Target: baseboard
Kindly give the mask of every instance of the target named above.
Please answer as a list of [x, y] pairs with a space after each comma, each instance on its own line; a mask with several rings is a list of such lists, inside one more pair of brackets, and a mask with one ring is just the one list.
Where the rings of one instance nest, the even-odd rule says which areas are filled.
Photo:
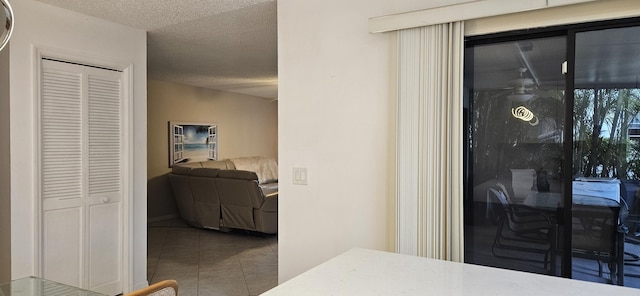
[[163, 221], [168, 220], [174, 219], [179, 217], [179, 215], [177, 214], [172, 214], [168, 215], [151, 218], [149, 217], [148, 216], [147, 223]]

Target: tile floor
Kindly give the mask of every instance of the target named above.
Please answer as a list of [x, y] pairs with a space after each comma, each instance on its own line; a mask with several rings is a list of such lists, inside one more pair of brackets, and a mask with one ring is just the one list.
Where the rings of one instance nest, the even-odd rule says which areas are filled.
[[178, 220], [173, 220], [150, 223], [148, 229], [148, 258], [147, 277], [151, 284], [166, 279], [175, 279], [179, 283], [179, 296], [216, 295], [242, 296], [251, 295], [258, 295], [276, 286], [277, 282], [277, 264], [278, 260], [277, 249], [277, 235], [259, 235], [236, 231], [227, 233], [211, 230], [205, 230], [190, 227]]

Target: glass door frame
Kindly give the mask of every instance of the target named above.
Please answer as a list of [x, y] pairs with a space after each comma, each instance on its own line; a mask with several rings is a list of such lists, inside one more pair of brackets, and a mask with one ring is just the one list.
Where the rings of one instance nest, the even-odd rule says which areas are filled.
[[[473, 56], [468, 54], [475, 46], [505, 42], [510, 42], [549, 37], [566, 37], [566, 56], [567, 62], [565, 78], [565, 118], [562, 167], [567, 169], [563, 169], [562, 181], [564, 186], [563, 198], [565, 207], [558, 213], [561, 217], [558, 221], [558, 225], [561, 229], [559, 241], [561, 241], [560, 258], [560, 277], [572, 278], [572, 213], [571, 209], [572, 201], [573, 158], [574, 92], [575, 87], [576, 39], [576, 34], [593, 31], [638, 26], [640, 26], [640, 17], [630, 18], [550, 27], [546, 28], [520, 30], [477, 36], [465, 37], [464, 86], [464, 109], [463, 115], [464, 136], [463, 143], [465, 147], [463, 158], [464, 166], [464, 197], [463, 201], [465, 225], [472, 214], [473, 189], [473, 172], [470, 164], [474, 153], [470, 146], [471, 136], [472, 110], [471, 89], [466, 88], [473, 80]], [[465, 263], [469, 253], [465, 239]]]

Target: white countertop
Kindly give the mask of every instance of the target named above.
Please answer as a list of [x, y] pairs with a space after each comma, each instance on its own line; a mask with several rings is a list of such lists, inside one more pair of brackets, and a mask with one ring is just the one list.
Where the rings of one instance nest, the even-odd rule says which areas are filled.
[[599, 296], [608, 295], [623, 296], [627, 295], [640, 296], [640, 289], [629, 288], [581, 281], [549, 276], [432, 259], [392, 253], [356, 248], [342, 254], [262, 294], [266, 296], [283, 295], [450, 295], [485, 295], [489, 296], [510, 295], [524, 296], [529, 295], [562, 295]]

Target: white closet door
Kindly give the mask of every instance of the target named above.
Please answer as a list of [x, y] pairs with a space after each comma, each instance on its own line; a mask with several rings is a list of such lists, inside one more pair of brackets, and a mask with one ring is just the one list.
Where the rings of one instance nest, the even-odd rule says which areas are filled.
[[83, 78], [80, 73], [43, 67], [41, 90], [41, 190], [43, 205], [43, 276], [48, 279], [76, 286], [82, 286], [83, 261], [84, 219], [83, 201], [82, 124], [82, 82]]
[[88, 179], [88, 220], [89, 229], [88, 233], [89, 289], [99, 291], [111, 291], [122, 292], [122, 281], [121, 277], [122, 263], [122, 185], [123, 181], [121, 151], [122, 144], [121, 111], [121, 73], [91, 68], [87, 68], [88, 73]]
[[122, 148], [122, 115], [121, 72], [53, 61], [43, 60], [42, 69], [41, 104], [41, 182], [43, 206], [43, 270], [45, 278], [113, 295], [122, 292], [122, 263], [123, 239], [122, 208], [123, 191]]

